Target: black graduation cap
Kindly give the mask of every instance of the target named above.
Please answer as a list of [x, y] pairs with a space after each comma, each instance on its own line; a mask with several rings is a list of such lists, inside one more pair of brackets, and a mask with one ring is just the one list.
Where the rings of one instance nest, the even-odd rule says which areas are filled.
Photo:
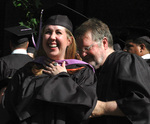
[[[36, 47], [36, 49], [38, 49], [41, 41], [41, 36], [40, 36], [42, 28], [42, 25], [48, 24], [50, 21], [50, 24], [54, 24], [58, 23], [62, 25], [63, 22], [63, 26], [70, 30], [72, 32], [73, 32], [73, 28], [74, 29], [88, 19], [86, 16], [75, 10], [61, 3], [57, 2], [57, 3], [49, 7], [45, 8], [41, 10], [40, 22], [39, 31], [39, 35]], [[66, 16], [68, 17], [65, 17]]]
[[146, 36], [150, 37], [150, 30], [146, 28], [142, 27], [128, 26], [130, 27], [127, 27], [123, 28], [122, 32], [122, 36], [124, 36], [124, 40], [126, 41], [131, 39], [135, 39], [139, 37]]
[[[114, 38], [113, 36], [115, 43], [119, 43], [121, 46], [121, 48], [124, 48], [126, 41], [130, 40], [134, 40], [139, 37], [146, 36], [150, 37], [150, 30], [146, 28], [142, 27], [134, 26], [124, 26], [126, 27], [121, 27], [118, 29], [117, 30], [117, 31], [113, 34]], [[114, 34], [118, 34], [115, 36]]]
[[48, 8], [45, 8], [43, 14], [43, 23], [45, 23], [47, 19], [51, 16], [56, 15], [65, 15], [70, 19], [72, 23], [74, 28], [77, 26], [78, 26], [82, 23], [88, 19], [86, 16], [75, 10], [61, 3], [57, 3], [52, 6]]
[[36, 32], [31, 28], [28, 28], [24, 26], [14, 26], [12, 27], [6, 28], [4, 29], [10, 33], [10, 35], [11, 41], [15, 43], [16, 44], [20, 44], [25, 42], [28, 41], [32, 34]]
[[65, 15], [52, 15], [54, 16], [50, 16], [45, 23], [46, 26], [48, 24], [53, 25], [58, 25], [62, 26], [66, 28], [72, 32], [73, 32], [73, 27], [72, 23], [69, 18]]
[[143, 37], [139, 37], [135, 40], [138, 41], [144, 41], [150, 44], [150, 37], [146, 36], [141, 36]]
[[122, 50], [122, 49], [119, 43], [115, 43], [114, 45], [113, 43], [113, 47], [115, 51], [117, 51]]

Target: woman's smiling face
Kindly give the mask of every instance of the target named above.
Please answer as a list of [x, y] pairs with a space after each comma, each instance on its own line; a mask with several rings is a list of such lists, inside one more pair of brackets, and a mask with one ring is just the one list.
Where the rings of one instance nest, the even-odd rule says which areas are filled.
[[71, 45], [70, 44], [70, 40], [67, 37], [66, 29], [62, 26], [54, 25], [47, 25], [44, 30], [43, 35], [43, 40], [42, 42], [43, 48], [46, 54], [50, 59], [57, 60], [61, 60], [65, 58], [65, 55], [67, 46]]

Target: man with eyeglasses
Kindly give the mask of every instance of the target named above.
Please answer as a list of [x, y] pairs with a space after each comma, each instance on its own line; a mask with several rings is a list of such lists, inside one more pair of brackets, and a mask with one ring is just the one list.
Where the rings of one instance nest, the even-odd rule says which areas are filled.
[[93, 65], [96, 70], [97, 79], [98, 83], [97, 88], [98, 101], [96, 106], [90, 117], [89, 123], [92, 124], [146, 124], [150, 124], [150, 82], [149, 84], [150, 78], [150, 72], [148, 64], [140, 57], [123, 51], [114, 51], [113, 46], [113, 39], [108, 26], [100, 20], [92, 18], [80, 25], [75, 31], [75, 37], [77, 42], [78, 48], [79, 53], [82, 59], [92, 65]]

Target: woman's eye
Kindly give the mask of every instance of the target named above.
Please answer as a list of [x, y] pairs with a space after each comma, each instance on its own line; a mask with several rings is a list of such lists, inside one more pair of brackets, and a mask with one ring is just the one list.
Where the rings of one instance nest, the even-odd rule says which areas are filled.
[[50, 30], [45, 30], [45, 32], [43, 33], [47, 34], [51, 34], [53, 32]]
[[49, 31], [46, 31], [45, 34], [51, 34], [53, 32]]
[[62, 34], [62, 33], [58, 31], [59, 32], [55, 32], [58, 34]]

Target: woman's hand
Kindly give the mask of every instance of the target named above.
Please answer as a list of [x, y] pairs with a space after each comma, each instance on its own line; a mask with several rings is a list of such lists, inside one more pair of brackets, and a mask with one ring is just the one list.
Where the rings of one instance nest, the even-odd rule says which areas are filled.
[[44, 68], [43, 72], [51, 75], [56, 75], [60, 73], [61, 72], [67, 72], [65, 65], [65, 61], [61, 64], [63, 65], [59, 65], [59, 64], [55, 62], [45, 61], [45, 66], [44, 64], [45, 70]]

